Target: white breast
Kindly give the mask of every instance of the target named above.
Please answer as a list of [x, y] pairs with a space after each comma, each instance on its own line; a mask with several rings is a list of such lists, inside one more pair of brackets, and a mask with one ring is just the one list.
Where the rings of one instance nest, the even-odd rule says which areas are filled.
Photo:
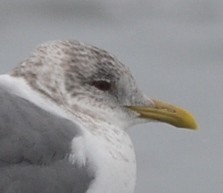
[[94, 182], [89, 189], [87, 193], [132, 193], [134, 192], [136, 176], [136, 166], [135, 155], [131, 140], [126, 132], [122, 130], [116, 129], [111, 126], [108, 129], [108, 125], [104, 126], [107, 130], [102, 133], [93, 135], [92, 133], [86, 134], [86, 148], [87, 156], [90, 162], [94, 164], [94, 169], [96, 172], [96, 178]]

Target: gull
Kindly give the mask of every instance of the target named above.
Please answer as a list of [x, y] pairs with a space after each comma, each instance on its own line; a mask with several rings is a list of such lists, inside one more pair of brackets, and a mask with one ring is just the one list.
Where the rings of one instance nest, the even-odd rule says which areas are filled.
[[115, 56], [104, 50], [88, 44], [72, 40], [65, 41], [55, 41], [42, 44], [34, 51], [32, 55], [15, 67], [10, 73], [0, 75], [0, 193], [7, 193], [133, 193], [135, 188], [136, 174], [136, 162], [133, 144], [126, 131], [130, 126], [153, 121], [164, 122], [177, 127], [196, 129], [197, 125], [194, 117], [184, 109], [147, 97], [138, 87], [129, 69], [118, 60]]

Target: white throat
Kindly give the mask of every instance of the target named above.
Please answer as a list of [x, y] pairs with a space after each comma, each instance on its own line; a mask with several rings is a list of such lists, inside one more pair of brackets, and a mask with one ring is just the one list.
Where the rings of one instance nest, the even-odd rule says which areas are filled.
[[101, 192], [106, 193], [132, 193], [134, 192], [136, 176], [136, 167], [135, 154], [132, 143], [128, 135], [125, 131], [113, 127], [113, 126], [105, 124], [100, 126], [107, 129], [103, 134], [103, 128], [101, 133], [97, 133], [95, 134], [89, 133], [85, 135], [86, 139], [87, 154], [92, 162], [95, 163], [95, 168], [97, 172], [95, 181], [92, 185], [88, 192], [89, 193], [97, 193]]

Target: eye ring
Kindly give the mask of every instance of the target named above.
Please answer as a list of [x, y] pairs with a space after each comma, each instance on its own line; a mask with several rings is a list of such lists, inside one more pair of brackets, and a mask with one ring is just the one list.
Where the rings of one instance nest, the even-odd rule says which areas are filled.
[[95, 80], [97, 81], [93, 81], [92, 84], [93, 86], [102, 91], [106, 91], [110, 90], [112, 85], [110, 84], [112, 83], [105, 80]]

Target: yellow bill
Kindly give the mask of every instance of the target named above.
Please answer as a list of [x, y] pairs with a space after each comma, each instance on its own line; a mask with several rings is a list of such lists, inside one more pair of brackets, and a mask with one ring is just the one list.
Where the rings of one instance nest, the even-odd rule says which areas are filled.
[[192, 114], [185, 110], [179, 107], [172, 105], [156, 100], [151, 100], [154, 102], [154, 106], [153, 107], [139, 106], [128, 106], [128, 108], [140, 114], [138, 116], [147, 119], [154, 120], [167, 123], [177, 127], [192, 129], [194, 130], [198, 128], [197, 123], [195, 119]]

